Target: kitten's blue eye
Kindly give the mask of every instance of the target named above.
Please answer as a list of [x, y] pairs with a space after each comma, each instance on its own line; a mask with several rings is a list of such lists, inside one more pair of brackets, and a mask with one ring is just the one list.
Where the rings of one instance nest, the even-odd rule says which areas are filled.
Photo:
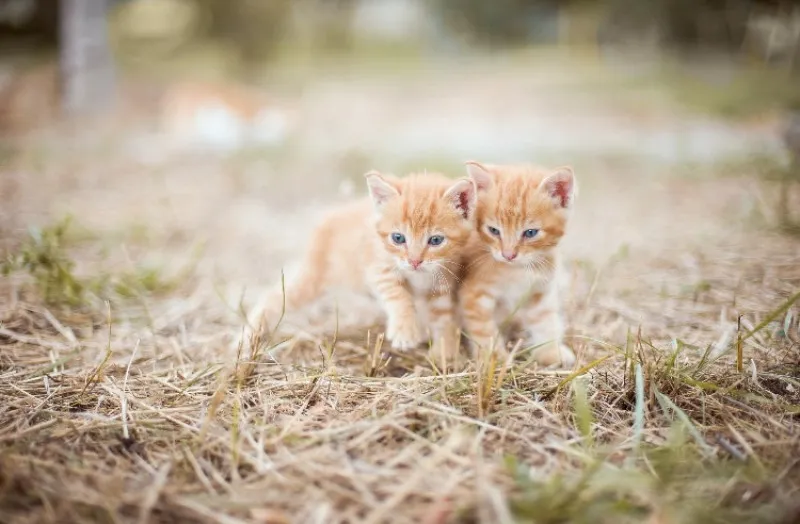
[[523, 232], [523, 237], [529, 239], [533, 238], [538, 234], [539, 230], [537, 229], [528, 229]]
[[400, 233], [392, 233], [391, 236], [392, 241], [396, 244], [401, 245], [399, 244], [404, 244], [406, 240], [404, 235]]
[[433, 235], [435, 236], [431, 236], [428, 240], [428, 244], [432, 246], [436, 246], [440, 245], [445, 241], [444, 236], [440, 235]]
[[500, 236], [500, 230], [494, 227], [490, 226], [487, 228], [490, 233], [491, 234], [495, 236]]

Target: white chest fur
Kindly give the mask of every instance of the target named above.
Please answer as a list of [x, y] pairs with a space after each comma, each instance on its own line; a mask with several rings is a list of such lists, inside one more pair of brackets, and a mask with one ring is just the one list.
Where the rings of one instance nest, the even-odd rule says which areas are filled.
[[403, 275], [410, 289], [415, 296], [426, 296], [432, 292], [437, 282], [437, 278], [433, 274], [421, 271], [404, 271]]
[[526, 268], [519, 268], [512, 271], [506, 271], [503, 276], [497, 283], [497, 290], [498, 298], [502, 297], [505, 300], [511, 300], [518, 299], [530, 292], [540, 291], [547, 285], [547, 281], [545, 277], [537, 273], [532, 272]]
[[504, 316], [527, 304], [531, 296], [540, 295], [539, 303], [543, 306], [554, 306], [557, 302], [560, 271], [544, 274], [522, 268], [519, 271], [514, 271], [497, 283], [495, 298], [497, 302], [497, 313]]

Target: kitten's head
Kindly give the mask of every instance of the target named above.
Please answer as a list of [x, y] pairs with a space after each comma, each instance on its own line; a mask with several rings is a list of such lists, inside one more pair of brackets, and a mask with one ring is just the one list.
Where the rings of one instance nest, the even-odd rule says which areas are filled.
[[477, 203], [476, 186], [470, 178], [463, 178], [455, 181], [438, 174], [413, 174], [403, 178], [388, 176], [372, 171], [365, 175], [375, 211], [376, 229], [387, 252], [391, 255], [399, 269], [431, 273], [455, 271], [454, 263], [458, 263], [459, 257], [474, 230], [475, 212]]
[[550, 171], [522, 165], [496, 166], [486, 166], [476, 162], [466, 162], [469, 177], [475, 182], [479, 195], [479, 202], [477, 214], [477, 226], [481, 239], [496, 260], [512, 265], [533, 266], [538, 260], [556, 247], [564, 234], [571, 210], [575, 185], [572, 167], [563, 167]]

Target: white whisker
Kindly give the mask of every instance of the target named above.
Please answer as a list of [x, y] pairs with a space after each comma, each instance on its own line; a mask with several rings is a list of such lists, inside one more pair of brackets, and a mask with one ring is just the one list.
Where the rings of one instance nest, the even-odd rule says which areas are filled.
[[488, 257], [491, 257], [491, 251], [487, 249], [486, 252], [480, 255], [474, 259], [471, 263], [466, 266], [466, 270], [470, 268], [474, 265], [484, 260]]
[[443, 290], [449, 294], [450, 292], [450, 288], [448, 280], [442, 274], [438, 272], [431, 273], [434, 277], [434, 291], [437, 291], [437, 285], [439, 290]]
[[449, 273], [457, 282], [461, 282], [460, 278], [451, 270], [448, 268], [442, 263], [438, 262], [434, 262], [434, 267], [443, 269]]

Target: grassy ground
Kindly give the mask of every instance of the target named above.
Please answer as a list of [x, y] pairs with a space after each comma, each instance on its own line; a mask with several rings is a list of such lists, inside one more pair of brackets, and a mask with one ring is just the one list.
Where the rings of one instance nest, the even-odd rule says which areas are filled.
[[[225, 159], [191, 155], [149, 165], [124, 151], [75, 146], [69, 137], [18, 147], [3, 168], [1, 226], [6, 275], [0, 288], [0, 522], [501, 522], [792, 523], [800, 519], [800, 367], [800, 240], [773, 230], [774, 186], [761, 180], [758, 162], [734, 172], [722, 162], [691, 170], [636, 157], [575, 152], [581, 187], [575, 219], [565, 247], [572, 284], [565, 299], [572, 344], [580, 358], [575, 370], [538, 370], [521, 350], [513, 362], [478, 361], [447, 375], [421, 354], [399, 355], [382, 346], [372, 304], [353, 304], [342, 309], [338, 333], [297, 317], [289, 340], [254, 340], [237, 349], [233, 344], [244, 323], [242, 311], [300, 250], [318, 209], [347, 197], [340, 192], [342, 178], [369, 167], [440, 167], [453, 173], [462, 160], [456, 153], [414, 157], [412, 153], [385, 157], [357, 143], [364, 135], [394, 136], [389, 124], [351, 131], [353, 143], [340, 151], [313, 154], [315, 139], [306, 137], [290, 152], [265, 152]], [[433, 84], [429, 99], [415, 91], [417, 108], [396, 108], [395, 91], [385, 87], [367, 92], [382, 123], [401, 112], [411, 127], [444, 100]], [[590, 95], [579, 92], [571, 99], [558, 87], [522, 82], [515, 111], [554, 105], [565, 111]], [[498, 97], [475, 76], [460, 93], [465, 103], [445, 107], [452, 117], [472, 106], [497, 109]], [[311, 109], [351, 101], [356, 95], [337, 85], [329, 92], [310, 89]], [[607, 131], [600, 116], [570, 117], [563, 125]], [[629, 103], [613, 113], [632, 126]]]

